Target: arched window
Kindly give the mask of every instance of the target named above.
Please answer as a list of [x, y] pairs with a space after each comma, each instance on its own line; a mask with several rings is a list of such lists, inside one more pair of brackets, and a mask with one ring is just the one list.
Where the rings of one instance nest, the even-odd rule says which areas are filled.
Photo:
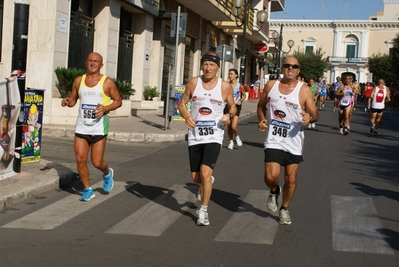
[[346, 57], [349, 58], [356, 58], [358, 55], [359, 40], [358, 40], [357, 36], [353, 35], [354, 34], [350, 34], [345, 37], [344, 42], [346, 50]]
[[316, 52], [317, 40], [315, 38], [311, 37], [308, 37], [302, 40], [304, 48], [304, 53], [308, 54], [312, 54]]

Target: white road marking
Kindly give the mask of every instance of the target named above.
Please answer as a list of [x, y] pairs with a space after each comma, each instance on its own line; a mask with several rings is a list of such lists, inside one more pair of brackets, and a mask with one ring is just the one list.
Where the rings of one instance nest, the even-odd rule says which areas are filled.
[[278, 212], [271, 214], [266, 210], [266, 203], [268, 195], [268, 191], [262, 190], [250, 190], [243, 202], [215, 239], [215, 241], [262, 244], [272, 245], [279, 225], [278, 220]]
[[332, 224], [332, 242], [333, 250], [339, 251], [354, 252], [394, 255], [393, 251], [387, 242], [386, 242], [382, 233], [384, 230], [372, 200], [371, 198], [340, 196], [332, 195], [330, 198], [331, 202]]
[[[174, 185], [168, 190], [171, 194], [167, 193], [148, 203], [141, 208], [105, 232], [109, 234], [124, 234], [144, 236], [159, 236], [182, 215], [182, 213], [190, 208], [190, 207], [184, 203], [195, 203], [198, 201], [196, 195], [191, 192], [196, 192], [198, 186], [194, 185], [186, 186], [188, 185]], [[193, 187], [190, 191], [189, 187]]]
[[[2, 226], [2, 228], [17, 228], [28, 229], [47, 230], [51, 230], [64, 223], [72, 219], [96, 206], [115, 195], [126, 190], [127, 186], [125, 182], [115, 182], [113, 189], [109, 194], [103, 194], [99, 192], [95, 192], [95, 198], [94, 198], [88, 202], [83, 202], [79, 201], [79, 195], [71, 195], [35, 212], [27, 215], [19, 219]], [[96, 191], [97, 187], [102, 191], [103, 182], [102, 181], [91, 186]]]

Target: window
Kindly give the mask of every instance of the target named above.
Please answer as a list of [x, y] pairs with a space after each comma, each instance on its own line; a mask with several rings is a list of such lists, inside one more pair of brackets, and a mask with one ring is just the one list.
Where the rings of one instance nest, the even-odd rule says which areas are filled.
[[346, 37], [344, 41], [346, 49], [346, 57], [349, 58], [354, 58], [358, 57], [358, 50], [359, 42], [357, 36], [351, 34], [347, 36]]
[[315, 38], [311, 37], [307, 37], [307, 38], [302, 40], [304, 47], [304, 52], [307, 54], [312, 54], [316, 52], [316, 50], [317, 40]]

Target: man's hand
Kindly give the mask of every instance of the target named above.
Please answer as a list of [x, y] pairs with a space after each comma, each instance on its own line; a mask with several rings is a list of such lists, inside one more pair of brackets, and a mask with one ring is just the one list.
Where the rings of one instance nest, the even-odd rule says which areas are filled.
[[191, 129], [195, 128], [196, 124], [196, 123], [195, 119], [191, 116], [187, 116], [185, 119], [186, 124], [187, 128]]
[[101, 118], [107, 111], [105, 106], [101, 104], [98, 104], [97, 108], [94, 111], [94, 113], [97, 118]]
[[66, 97], [65, 99], [64, 97], [61, 103], [62, 108], [63, 107], [68, 106], [69, 100], [70, 100], [69, 97]]
[[310, 114], [304, 111], [303, 110], [300, 114], [302, 115], [302, 121], [304, 125], [309, 124], [311, 119], [311, 118]]
[[265, 119], [261, 121], [258, 123], [258, 130], [263, 132], [268, 128], [267, 124], [267, 120]]
[[231, 123], [230, 118], [230, 114], [224, 114], [221, 118], [222, 123], [225, 125], [229, 125]]

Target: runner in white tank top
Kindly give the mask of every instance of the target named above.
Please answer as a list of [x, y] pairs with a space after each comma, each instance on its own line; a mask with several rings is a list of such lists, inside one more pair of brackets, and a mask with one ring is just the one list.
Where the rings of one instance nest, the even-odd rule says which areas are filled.
[[[257, 107], [258, 121], [258, 129], [266, 132], [264, 156], [264, 180], [270, 192], [267, 202], [267, 209], [271, 212], [276, 212], [278, 208], [278, 198], [280, 193], [282, 193], [282, 204], [279, 211], [279, 224], [291, 224], [291, 218], [289, 214], [288, 208], [296, 189], [296, 182], [299, 163], [303, 160], [302, 155], [304, 138], [303, 125], [316, 122], [318, 118], [318, 114], [311, 89], [308, 86], [297, 80], [300, 71], [299, 62], [295, 57], [286, 57], [282, 66], [283, 79], [277, 81], [273, 80], [269, 81], [265, 86]], [[279, 178], [282, 165], [284, 168], [284, 185], [283, 190], [279, 185]]]
[[101, 74], [100, 70], [103, 66], [103, 58], [99, 53], [93, 52], [88, 55], [86, 62], [87, 74], [76, 78], [73, 83], [72, 90], [68, 96], [62, 100], [61, 105], [71, 107], [75, 106], [80, 98], [79, 112], [76, 126], [74, 142], [74, 147], [78, 173], [84, 187], [83, 193], [79, 200], [84, 201], [89, 201], [96, 196], [90, 182], [87, 163], [89, 152], [91, 152], [91, 160], [94, 166], [103, 173], [103, 188], [104, 192], [109, 193], [113, 187], [113, 171], [104, 160], [104, 156], [108, 130], [108, 112], [119, 108], [122, 104], [121, 96], [113, 80], [105, 75]]
[[[216, 77], [220, 67], [220, 59], [216, 53], [212, 52], [208, 52], [201, 57], [201, 64], [202, 76], [191, 78], [187, 83], [186, 88], [178, 105], [181, 116], [185, 119], [186, 125], [188, 129], [188, 145], [190, 166], [192, 181], [200, 185], [197, 196], [202, 205], [197, 212], [198, 216], [197, 225], [209, 225], [208, 209], [208, 205], [212, 191], [212, 184], [215, 179], [212, 175], [215, 165], [221, 149], [224, 132], [224, 127], [230, 123], [230, 119], [236, 114], [236, 108], [234, 101], [231, 84]], [[191, 100], [191, 115], [186, 109], [186, 105]], [[227, 101], [228, 113], [222, 114]]]
[[209, 90], [204, 89], [202, 83], [202, 76], [199, 76], [195, 90], [191, 98], [191, 116], [196, 120], [196, 127], [188, 130], [188, 146], [213, 142], [222, 144], [224, 135], [224, 125], [221, 120], [226, 103], [223, 100], [221, 93], [221, 83], [222, 79], [218, 78], [217, 84], [213, 89]]
[[301, 114], [302, 110], [299, 101], [299, 91], [303, 84], [302, 82], [298, 82], [293, 91], [286, 95], [281, 93], [278, 88], [280, 81], [276, 81], [268, 95], [268, 99], [266, 115], [266, 119], [269, 123], [264, 144], [265, 149], [272, 148], [282, 150], [295, 155], [302, 155], [304, 136], [302, 118]]
[[370, 110], [370, 120], [371, 124], [370, 133], [373, 133], [374, 135], [378, 135], [378, 131], [381, 121], [385, 107], [385, 101], [390, 102], [391, 100], [390, 94], [390, 90], [387, 86], [386, 88], [385, 82], [383, 79], [379, 79], [378, 87], [377, 85], [373, 90], [371, 94], [371, 96], [368, 100], [368, 107]]

